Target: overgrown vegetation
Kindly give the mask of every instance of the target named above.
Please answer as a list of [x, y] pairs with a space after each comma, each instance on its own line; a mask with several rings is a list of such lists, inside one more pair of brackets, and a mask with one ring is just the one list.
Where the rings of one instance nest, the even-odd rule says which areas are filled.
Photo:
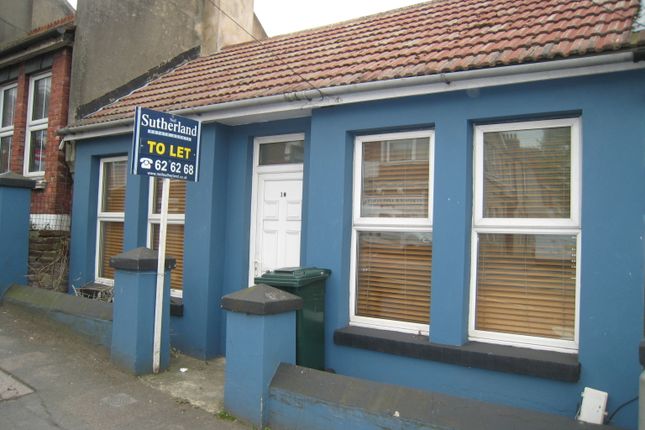
[[29, 247], [28, 280], [30, 285], [41, 288], [62, 292], [67, 291], [68, 277], [68, 270], [69, 232], [64, 231], [44, 230], [31, 230], [29, 238]]
[[227, 421], [231, 421], [232, 422], [237, 421], [237, 418], [229, 413], [229, 412], [225, 410], [222, 410], [217, 413], [217, 417], [220, 419]]

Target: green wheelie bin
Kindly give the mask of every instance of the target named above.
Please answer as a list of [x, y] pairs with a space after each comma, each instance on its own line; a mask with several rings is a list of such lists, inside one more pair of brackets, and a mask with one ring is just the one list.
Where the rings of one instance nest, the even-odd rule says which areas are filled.
[[325, 283], [331, 272], [330, 270], [312, 267], [289, 267], [266, 272], [261, 276], [254, 279], [255, 284], [265, 284], [286, 291], [303, 299], [303, 308], [296, 313], [296, 364], [302, 366], [320, 370], [324, 370], [325, 363], [324, 342], [324, 317], [325, 295]]

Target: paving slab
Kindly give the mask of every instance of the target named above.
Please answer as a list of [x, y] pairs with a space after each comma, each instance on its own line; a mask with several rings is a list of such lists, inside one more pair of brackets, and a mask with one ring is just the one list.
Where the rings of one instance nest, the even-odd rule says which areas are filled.
[[10, 375], [1, 370], [0, 371], [0, 400], [7, 400], [17, 398], [22, 396], [34, 392], [31, 388], [20, 382]]
[[224, 390], [225, 358], [222, 357], [206, 361], [196, 359], [182, 354], [172, 353], [170, 364], [167, 370], [156, 375], [146, 375], [140, 377], [141, 381], [151, 387], [164, 392], [176, 398], [181, 399], [192, 405], [214, 414], [224, 411]]
[[[117, 430], [121, 429], [154, 430], [207, 430], [250, 430], [248, 426], [238, 422], [230, 422], [191, 404], [188, 400], [175, 397], [151, 386], [173, 385], [146, 380], [124, 373], [110, 363], [108, 349], [91, 343], [85, 338], [57, 323], [29, 312], [18, 306], [6, 303], [0, 306], [0, 389], [15, 390], [21, 395], [0, 400], [0, 429], [23, 430]], [[187, 368], [186, 376], [197, 377], [198, 362], [189, 364], [175, 364]], [[209, 406], [211, 411], [218, 410], [217, 406]], [[163, 378], [169, 375], [159, 374]]]

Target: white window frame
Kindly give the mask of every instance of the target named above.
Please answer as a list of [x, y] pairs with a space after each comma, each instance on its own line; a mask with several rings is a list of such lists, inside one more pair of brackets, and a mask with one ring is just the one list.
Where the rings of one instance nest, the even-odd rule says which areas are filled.
[[[43, 177], [45, 172], [44, 170], [38, 171], [29, 171], [29, 161], [31, 149], [31, 133], [37, 131], [46, 130], [47, 135], [48, 123], [48, 116], [44, 118], [36, 120], [32, 120], [33, 111], [34, 87], [36, 81], [49, 77], [50, 79], [50, 92], [51, 90], [51, 82], [52, 72], [41, 73], [30, 77], [29, 86], [29, 92], [27, 118], [27, 127], [25, 139], [23, 170], [23, 175], [27, 177]], [[52, 143], [46, 141], [46, 145], [50, 145]]]
[[[416, 334], [429, 335], [430, 329], [429, 324], [423, 324], [369, 317], [356, 315], [357, 281], [358, 232], [389, 232], [410, 233], [427, 232], [432, 233], [433, 229], [432, 221], [433, 217], [434, 181], [434, 130], [420, 130], [422, 131], [399, 132], [359, 136], [355, 137], [354, 152], [353, 181], [353, 201], [349, 296], [349, 325]], [[362, 173], [362, 149], [365, 142], [408, 139], [414, 138], [429, 138], [429, 184], [428, 216], [423, 218], [389, 218], [361, 217]]]
[[[101, 260], [101, 223], [106, 222], [120, 222], [125, 224], [125, 212], [102, 212], [102, 205], [104, 189], [104, 168], [106, 163], [123, 161], [128, 162], [127, 156], [121, 156], [117, 157], [109, 157], [100, 159], [99, 176], [99, 184], [97, 208], [96, 238], [95, 255], [95, 282], [112, 286], [114, 285], [114, 279], [99, 277]], [[127, 170], [126, 172], [126, 182], [127, 180]]]
[[[161, 214], [154, 213], [154, 207], [155, 203], [154, 198], [155, 178], [150, 176], [149, 181], [148, 211], [147, 234], [147, 247], [152, 249], [153, 243], [152, 229], [153, 224], [159, 225], [161, 221]], [[167, 213], [167, 219], [168, 225], [180, 225], [184, 226], [184, 234], [185, 232], [185, 212], [182, 214]], [[170, 293], [172, 297], [183, 298], [183, 289], [177, 289], [171, 288]], [[161, 194], [161, 189], [157, 191]], [[185, 249], [185, 242], [184, 244], [184, 251]]]
[[292, 133], [290, 134], [285, 134], [255, 137], [253, 143], [253, 153], [252, 182], [250, 222], [249, 256], [248, 273], [248, 287], [254, 286], [254, 272], [256, 245], [257, 223], [256, 218], [258, 209], [259, 175], [269, 173], [295, 173], [303, 177], [304, 163], [291, 163], [267, 165], [259, 165], [260, 149], [261, 145], [266, 144], [305, 140], [305, 133]]
[[[2, 127], [1, 121], [0, 124], [0, 138], [11, 137], [12, 143], [9, 149], [9, 165], [7, 171], [10, 170], [12, 149], [13, 143], [14, 126], [15, 118], [15, 105], [14, 108], [14, 114], [12, 123], [8, 126]], [[0, 86], [0, 121], [4, 113], [2, 109], [3, 109], [5, 92], [14, 88], [16, 88], [17, 92], [17, 83], [12, 83], [4, 86]], [[0, 171], [1, 174], [5, 172]], [[16, 102], [17, 105], [17, 99]]]
[[[471, 272], [469, 330], [469, 339], [475, 341], [571, 353], [577, 353], [579, 342], [580, 278], [581, 258], [581, 234], [580, 223], [581, 201], [581, 118], [564, 118], [560, 119], [529, 121], [475, 126], [474, 135], [474, 174], [473, 178], [474, 188], [473, 223], [471, 241]], [[568, 235], [576, 237], [576, 270], [574, 340], [565, 340], [479, 330], [475, 328], [476, 318], [478, 242], [480, 234], [497, 234], [555, 235]], [[550, 128], [571, 127], [570, 218], [551, 219], [547, 218], [487, 218], [483, 217], [484, 149], [484, 133]]]
[[260, 146], [266, 144], [279, 143], [295, 141], [305, 141], [305, 133], [291, 133], [293, 134], [288, 134], [265, 136], [254, 138], [253, 168], [254, 178], [256, 173], [273, 173], [296, 172], [303, 172], [303, 163], [288, 163], [281, 164], [259, 165], [260, 150]]

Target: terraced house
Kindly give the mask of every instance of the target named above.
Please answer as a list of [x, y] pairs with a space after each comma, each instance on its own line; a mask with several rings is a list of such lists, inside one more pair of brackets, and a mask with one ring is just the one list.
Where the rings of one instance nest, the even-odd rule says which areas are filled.
[[66, 270], [70, 231], [72, 178], [64, 152], [59, 150], [60, 137], [55, 132], [67, 124], [72, 54], [76, 27], [74, 11], [65, 0], [32, 1], [16, 2], [3, 1], [0, 10], [0, 117], [0, 173], [11, 172], [36, 180], [36, 188], [31, 194], [29, 276], [23, 282], [64, 291], [67, 286]]
[[218, 303], [222, 295], [248, 287], [265, 270], [286, 266], [316, 266], [330, 269], [325, 298], [325, 366], [341, 374], [574, 417], [584, 386], [608, 392], [610, 413], [620, 408], [611, 423], [636, 428], [638, 380], [641, 369], [637, 351], [643, 332], [645, 173], [645, 40], [643, 6], [637, 0], [440, 0], [317, 29], [227, 47], [217, 53], [193, 59], [63, 129], [65, 142], [73, 142], [76, 152], [70, 278], [80, 283], [111, 281], [110, 256], [141, 246], [155, 247], [159, 221], [159, 184], [128, 173], [134, 108], [140, 106], [181, 114], [202, 121], [200, 182], [171, 186], [168, 252], [180, 260], [171, 287], [184, 312], [171, 320], [172, 345], [199, 358], [226, 354], [224, 320]]

